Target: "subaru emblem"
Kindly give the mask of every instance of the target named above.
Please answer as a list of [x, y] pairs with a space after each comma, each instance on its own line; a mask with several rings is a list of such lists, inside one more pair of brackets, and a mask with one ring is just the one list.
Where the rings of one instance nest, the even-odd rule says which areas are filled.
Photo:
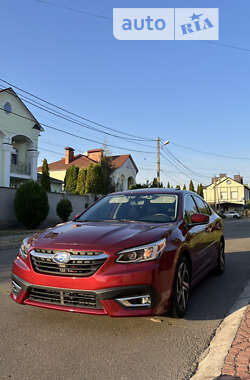
[[69, 262], [70, 260], [70, 253], [68, 252], [57, 252], [53, 257], [53, 261], [56, 263], [60, 264], [64, 263], [65, 264]]

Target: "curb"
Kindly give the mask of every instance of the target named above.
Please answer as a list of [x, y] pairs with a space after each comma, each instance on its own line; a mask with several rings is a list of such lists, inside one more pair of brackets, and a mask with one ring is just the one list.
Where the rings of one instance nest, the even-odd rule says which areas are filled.
[[[189, 380], [205, 380], [228, 379], [235, 380], [240, 378], [229, 376], [225, 374], [224, 367], [225, 365], [225, 370], [229, 368], [226, 362], [225, 362], [230, 349], [243, 319], [244, 313], [246, 312], [250, 299], [250, 281], [249, 281], [243, 291], [230, 310], [228, 314], [217, 329], [216, 333], [209, 346], [201, 355], [198, 364], [197, 372]], [[230, 361], [232, 368], [234, 368], [234, 362]]]

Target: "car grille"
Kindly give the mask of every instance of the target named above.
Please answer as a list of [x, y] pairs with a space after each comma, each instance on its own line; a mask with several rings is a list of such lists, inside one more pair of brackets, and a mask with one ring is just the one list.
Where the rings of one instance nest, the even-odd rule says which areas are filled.
[[39, 302], [52, 304], [59, 305], [75, 307], [80, 308], [96, 308], [97, 306], [96, 301], [96, 297], [95, 293], [79, 291], [75, 290], [68, 290], [40, 288], [32, 287], [29, 293], [29, 300]]
[[36, 249], [36, 250], [31, 251], [30, 255], [33, 268], [36, 272], [53, 275], [70, 276], [74, 276], [85, 277], [93, 275], [105, 262], [108, 256], [102, 252], [70, 251], [70, 257], [69, 262], [65, 263], [59, 263], [54, 261], [54, 255], [57, 253], [62, 253], [62, 251], [52, 251], [40, 250]]

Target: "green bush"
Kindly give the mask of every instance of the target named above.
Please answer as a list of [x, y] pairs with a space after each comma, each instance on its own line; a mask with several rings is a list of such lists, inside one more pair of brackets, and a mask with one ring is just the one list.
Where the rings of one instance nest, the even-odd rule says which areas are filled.
[[249, 199], [246, 203], [246, 207], [249, 211], [250, 209], [250, 201]]
[[63, 199], [58, 202], [56, 210], [57, 214], [59, 217], [63, 222], [67, 222], [67, 221], [69, 217], [72, 212], [72, 205], [70, 200], [68, 199]]
[[41, 224], [41, 222], [45, 220], [48, 214], [49, 210], [49, 206], [47, 194], [43, 187], [36, 182], [32, 181], [28, 181], [23, 184], [17, 189], [14, 201], [14, 205], [16, 216], [19, 222], [21, 222], [26, 228], [31, 229], [35, 228]]

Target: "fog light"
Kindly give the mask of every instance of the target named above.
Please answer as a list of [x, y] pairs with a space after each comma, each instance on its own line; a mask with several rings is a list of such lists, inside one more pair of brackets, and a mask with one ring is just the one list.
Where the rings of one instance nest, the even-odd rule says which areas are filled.
[[143, 303], [141, 304], [150, 304], [151, 306], [151, 297], [149, 296], [145, 296], [147, 297], [143, 297], [141, 302]]
[[19, 295], [22, 289], [15, 281], [12, 281], [12, 293], [17, 296]]
[[133, 308], [134, 307], [150, 307], [151, 305], [151, 296], [149, 295], [144, 295], [140, 296], [137, 296], [120, 298], [116, 299], [117, 301], [125, 307]]

